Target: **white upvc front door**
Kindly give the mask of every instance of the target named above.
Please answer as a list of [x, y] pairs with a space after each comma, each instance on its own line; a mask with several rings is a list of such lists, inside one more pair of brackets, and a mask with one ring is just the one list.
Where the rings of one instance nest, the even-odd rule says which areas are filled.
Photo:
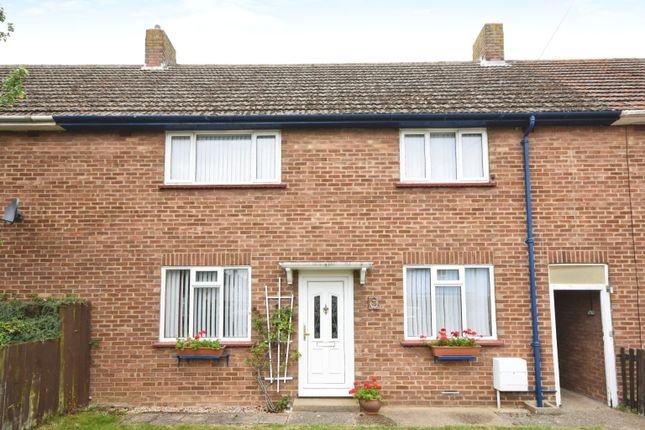
[[313, 397], [332, 397], [349, 396], [348, 391], [352, 388], [354, 379], [353, 293], [353, 277], [351, 272], [299, 272], [299, 351], [301, 355], [299, 362], [299, 395]]

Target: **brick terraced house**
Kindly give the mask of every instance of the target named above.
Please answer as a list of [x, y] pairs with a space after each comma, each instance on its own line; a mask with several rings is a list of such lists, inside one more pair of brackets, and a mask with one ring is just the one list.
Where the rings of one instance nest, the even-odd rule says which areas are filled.
[[[295, 332], [292, 346], [302, 357], [290, 365], [280, 391], [296, 397], [345, 397], [354, 380], [377, 375], [391, 404], [442, 405], [494, 405], [493, 357], [514, 357], [528, 360], [529, 392], [501, 393], [507, 404], [537, 396], [560, 404], [562, 386], [616, 406], [618, 387], [615, 353], [619, 347], [643, 347], [645, 235], [645, 59], [505, 61], [501, 24], [486, 24], [475, 43], [472, 62], [276, 65], [180, 65], [167, 35], [159, 27], [146, 31], [146, 65], [28, 66], [27, 99], [0, 111], [0, 182], [3, 204], [18, 196], [25, 220], [1, 228], [0, 290], [13, 296], [74, 294], [92, 301], [92, 334], [101, 344], [93, 350], [91, 389], [93, 403], [140, 405], [259, 405], [263, 400], [247, 360], [256, 337], [251, 322], [252, 313], [265, 313], [265, 290], [276, 296], [280, 277], [282, 294], [295, 294]], [[451, 330], [473, 329], [480, 335], [481, 356], [475, 361], [436, 362], [423, 343], [423, 335], [433, 339], [441, 326]], [[189, 336], [202, 329], [228, 346], [229, 361], [175, 363], [174, 339]], [[2, 77], [14, 66], [1, 66]]]

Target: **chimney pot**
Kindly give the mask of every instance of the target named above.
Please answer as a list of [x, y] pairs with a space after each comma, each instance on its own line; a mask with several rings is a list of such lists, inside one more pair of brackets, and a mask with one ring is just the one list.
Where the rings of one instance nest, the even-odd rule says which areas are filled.
[[163, 29], [158, 24], [152, 29], [146, 30], [145, 51], [145, 63], [144, 68], [164, 68], [168, 66], [176, 65], [176, 52], [170, 40]]
[[486, 23], [481, 30], [473, 45], [473, 61], [478, 62], [504, 62], [504, 46], [503, 23]]

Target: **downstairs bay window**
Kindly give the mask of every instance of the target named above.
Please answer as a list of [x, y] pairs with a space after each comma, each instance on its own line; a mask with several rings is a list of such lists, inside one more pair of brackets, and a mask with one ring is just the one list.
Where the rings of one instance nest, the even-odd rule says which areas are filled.
[[199, 331], [204, 330], [206, 338], [240, 341], [250, 339], [250, 295], [251, 275], [249, 267], [167, 267], [162, 269], [161, 312], [160, 341], [173, 341], [177, 338], [194, 337]]
[[496, 333], [493, 266], [485, 265], [447, 266], [408, 266], [404, 268], [404, 323], [405, 339], [410, 340], [420, 339], [424, 336], [430, 339], [436, 338], [438, 330], [445, 327], [448, 332], [457, 331], [461, 332], [467, 328], [474, 330], [483, 339], [496, 339]]
[[248, 131], [228, 132], [175, 132], [167, 134], [165, 157], [165, 185], [233, 185], [256, 184], [276, 184], [281, 182], [281, 150], [280, 133], [276, 131]]
[[489, 182], [488, 161], [488, 147], [486, 130], [480, 129], [417, 129], [400, 131], [400, 175], [401, 182], [416, 183], [456, 183]]

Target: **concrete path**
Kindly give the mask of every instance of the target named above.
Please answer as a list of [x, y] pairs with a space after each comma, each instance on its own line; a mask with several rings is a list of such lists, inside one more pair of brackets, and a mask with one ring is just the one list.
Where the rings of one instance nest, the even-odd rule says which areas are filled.
[[244, 412], [195, 413], [165, 412], [153, 412], [129, 413], [124, 417], [122, 422], [132, 424], [174, 425], [184, 424], [211, 424], [249, 426], [267, 424], [300, 425], [327, 425], [360, 426], [372, 425], [387, 426], [414, 426], [421, 427], [469, 424], [502, 426], [510, 423], [496, 414], [493, 409], [475, 408], [416, 408], [384, 407], [377, 416], [370, 416], [354, 412], [321, 412], [295, 411], [276, 414], [270, 414], [258, 411]]
[[382, 408], [379, 415], [369, 416], [355, 412], [324, 412], [294, 411], [277, 414], [271, 414], [258, 411], [218, 412], [201, 413], [197, 412], [150, 412], [128, 413], [123, 419], [124, 423], [143, 423], [159, 425], [196, 424], [208, 424], [250, 426], [267, 424], [298, 425], [329, 425], [360, 426], [371, 425], [413, 427], [425, 427], [467, 425], [490, 426], [522, 426], [591, 427], [612, 430], [626, 430], [645, 429], [645, 417], [610, 409], [603, 404], [571, 392], [563, 392], [563, 406], [560, 415], [533, 415], [522, 409], [505, 409], [498, 412], [494, 407], [486, 408], [409, 407], [387, 406]]
[[579, 394], [566, 390], [562, 390], [562, 400], [561, 415], [550, 416], [546, 415], [526, 415], [516, 416], [511, 414], [506, 416], [512, 425], [536, 426], [571, 427], [575, 428], [582, 427], [590, 427], [611, 430], [645, 430], [645, 417], [628, 412], [624, 412], [607, 407], [604, 403], [596, 401]]

